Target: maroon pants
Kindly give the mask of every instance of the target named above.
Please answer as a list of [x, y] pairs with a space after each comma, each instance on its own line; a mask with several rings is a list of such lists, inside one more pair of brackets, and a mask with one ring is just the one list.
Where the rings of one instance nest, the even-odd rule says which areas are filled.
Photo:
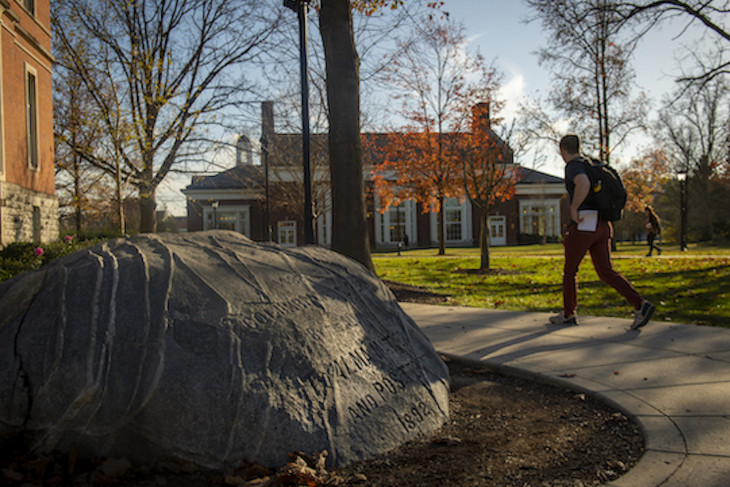
[[611, 222], [599, 221], [596, 232], [578, 231], [575, 224], [570, 225], [564, 237], [564, 244], [565, 258], [563, 280], [564, 316], [570, 316], [576, 312], [577, 306], [577, 273], [581, 262], [587, 251], [589, 251], [596, 271], [600, 279], [615, 289], [631, 303], [635, 309], [639, 309], [643, 302], [643, 298], [629, 282], [621, 274], [614, 270], [611, 260], [611, 247], [610, 243], [613, 236], [613, 228]]

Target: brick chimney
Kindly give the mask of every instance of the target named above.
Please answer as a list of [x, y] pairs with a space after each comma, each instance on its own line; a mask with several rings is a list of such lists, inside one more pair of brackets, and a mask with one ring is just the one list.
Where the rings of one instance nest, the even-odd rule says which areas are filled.
[[486, 130], [491, 130], [490, 109], [490, 102], [481, 102], [476, 104], [472, 108], [472, 124], [473, 130], [476, 128], [480, 128]]

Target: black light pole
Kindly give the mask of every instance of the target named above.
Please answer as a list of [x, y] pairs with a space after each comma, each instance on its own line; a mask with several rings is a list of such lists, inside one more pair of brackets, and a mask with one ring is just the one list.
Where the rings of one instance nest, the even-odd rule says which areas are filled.
[[284, 0], [284, 6], [298, 13], [300, 38], [300, 65], [302, 109], [302, 141], [304, 181], [304, 239], [306, 244], [314, 244], [313, 208], [311, 182], [310, 153], [310, 136], [308, 90], [307, 29], [307, 18], [310, 0]]
[[268, 141], [266, 134], [260, 139], [265, 175], [265, 201], [264, 224], [264, 241], [271, 242], [272, 238], [270, 219], [270, 209], [269, 186], [269, 175], [268, 160], [269, 158]]
[[687, 251], [687, 178], [688, 174], [686, 169], [682, 169], [677, 174], [680, 185], [680, 217], [681, 221], [680, 225], [680, 251]]

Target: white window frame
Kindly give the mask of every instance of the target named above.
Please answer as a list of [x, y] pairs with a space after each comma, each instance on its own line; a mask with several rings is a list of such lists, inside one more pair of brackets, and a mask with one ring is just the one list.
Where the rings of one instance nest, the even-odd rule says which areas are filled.
[[390, 231], [391, 223], [391, 215], [398, 211], [405, 214], [404, 231], [409, 239], [409, 246], [416, 242], [417, 230], [416, 202], [410, 199], [402, 202], [397, 208], [390, 207], [383, 213], [380, 212], [380, 199], [376, 197], [376, 206], [374, 214], [375, 216], [376, 244], [391, 245], [397, 245], [400, 241], [392, 240]]
[[24, 9], [25, 10], [32, 16], [35, 17], [36, 13], [36, 0], [20, 0], [19, 2]]
[[332, 208], [331, 199], [331, 193], [328, 189], [324, 194], [325, 202], [325, 211], [314, 220], [318, 246], [331, 247], [332, 233], [332, 221], [333, 217], [331, 209]]
[[[444, 234], [445, 244], [465, 244], [470, 245], [474, 242], [472, 227], [472, 207], [467, 198], [461, 204], [457, 198], [446, 198], [442, 210], [444, 213]], [[460, 210], [461, 235], [461, 239], [448, 239], [446, 212], [448, 210]], [[430, 219], [431, 227], [431, 239], [433, 243], [438, 243], [438, 216], [436, 212], [432, 210]]]
[[[40, 143], [39, 129], [38, 84], [39, 80], [37, 70], [26, 63], [24, 78], [25, 102], [26, 133], [27, 147], [27, 167], [32, 171], [37, 172], [41, 171]], [[33, 77], [34, 84], [32, 93], [29, 85], [31, 76]]]
[[[277, 222], [277, 241], [281, 247], [297, 247], [297, 222], [294, 220], [283, 220]], [[285, 236], [291, 233], [292, 239], [290, 240]]]
[[318, 245], [330, 247], [331, 243], [332, 212], [328, 210], [319, 216], [315, 221], [316, 229], [317, 231]]
[[[520, 233], [525, 234], [532, 234], [532, 218], [545, 215], [545, 236], [550, 237], [556, 237], [561, 235], [561, 223], [560, 200], [556, 198], [548, 198], [544, 199], [519, 199], [519, 221]], [[543, 212], [534, 212], [533, 209], [542, 209]], [[530, 220], [530, 225], [526, 224], [526, 220]], [[538, 229], [540, 224], [538, 221]]]

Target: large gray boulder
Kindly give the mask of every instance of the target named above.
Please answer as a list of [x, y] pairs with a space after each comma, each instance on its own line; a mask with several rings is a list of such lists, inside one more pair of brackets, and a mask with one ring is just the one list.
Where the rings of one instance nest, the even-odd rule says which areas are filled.
[[40, 270], [0, 283], [0, 444], [21, 439], [38, 451], [68, 451], [73, 444], [85, 456], [116, 456], [143, 463], [170, 454], [209, 467], [235, 466], [246, 460], [276, 466], [286, 462], [288, 451], [329, 451], [330, 465], [339, 466], [384, 452], [441, 426], [448, 415], [448, 372], [428, 340], [401, 309], [388, 289], [365, 268], [331, 251], [316, 247], [289, 249], [254, 242], [233, 232], [220, 231], [181, 235], [149, 235], [118, 239], [66, 256]]

